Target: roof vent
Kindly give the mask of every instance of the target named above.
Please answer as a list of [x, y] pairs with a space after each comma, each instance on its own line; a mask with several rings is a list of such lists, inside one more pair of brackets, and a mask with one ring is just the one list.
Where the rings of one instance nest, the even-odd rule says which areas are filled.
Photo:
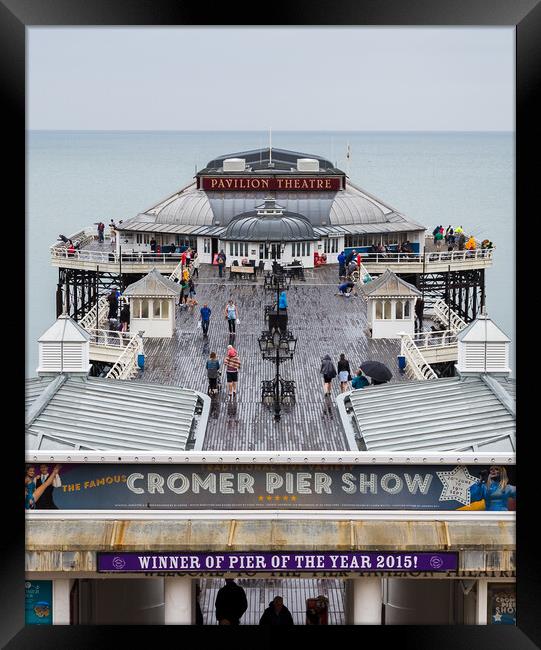
[[87, 376], [91, 366], [89, 360], [90, 334], [66, 314], [62, 314], [50, 328], [38, 339], [39, 351], [39, 366], [36, 370], [39, 376], [48, 375], [55, 375], [60, 373]]
[[316, 159], [306, 158], [297, 159], [297, 170], [303, 172], [319, 172], [319, 161]]
[[246, 163], [245, 159], [237, 158], [228, 158], [223, 161], [223, 172], [241, 172], [245, 171]]
[[509, 350], [510, 340], [493, 322], [486, 313], [482, 313], [477, 318], [458, 334], [458, 362], [456, 366], [458, 373], [462, 376], [482, 374], [508, 375], [512, 372], [509, 366]]

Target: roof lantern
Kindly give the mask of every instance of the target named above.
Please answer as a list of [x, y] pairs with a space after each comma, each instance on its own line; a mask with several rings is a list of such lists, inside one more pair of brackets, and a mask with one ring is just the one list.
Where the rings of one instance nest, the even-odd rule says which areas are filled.
[[471, 323], [458, 334], [458, 361], [456, 368], [461, 376], [480, 374], [492, 374], [508, 376], [511, 372], [509, 365], [509, 353], [510, 339], [495, 324], [488, 316], [483, 307], [483, 312]]
[[319, 172], [319, 160], [312, 158], [297, 158], [297, 170], [303, 172]]
[[241, 172], [245, 171], [246, 165], [246, 160], [243, 158], [228, 158], [223, 161], [223, 172]]
[[39, 376], [55, 374], [67, 374], [87, 376], [91, 366], [89, 359], [90, 334], [65, 313], [58, 317], [54, 324], [38, 339], [39, 353], [39, 365], [36, 371]]

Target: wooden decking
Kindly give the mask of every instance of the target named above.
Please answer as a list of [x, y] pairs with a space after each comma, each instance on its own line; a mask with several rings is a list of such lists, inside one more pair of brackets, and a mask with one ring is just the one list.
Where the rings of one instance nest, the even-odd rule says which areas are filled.
[[[218, 279], [216, 268], [206, 267], [200, 269], [200, 278], [195, 279], [198, 304], [193, 314], [177, 308], [177, 328], [172, 339], [145, 339], [145, 369], [141, 379], [145, 381], [187, 387], [206, 393], [208, 384], [205, 365], [210, 351], [215, 351], [222, 361], [230, 338], [223, 310], [230, 297], [238, 306], [240, 319], [234, 343], [241, 357], [237, 398], [232, 401], [227, 397], [224, 372], [220, 394], [214, 398], [203, 448], [210, 450], [333, 450], [348, 449], [334, 398], [339, 392], [338, 378], [333, 381], [333, 398], [325, 401], [320, 366], [322, 356], [328, 353], [336, 364], [340, 353], [345, 353], [353, 370], [363, 361], [369, 359], [383, 361], [393, 372], [393, 381], [406, 381], [405, 377], [398, 372], [396, 357], [399, 353], [400, 341], [367, 339], [365, 332], [367, 325], [365, 304], [362, 298], [337, 296], [337, 267], [308, 270], [306, 282], [294, 281], [288, 293], [288, 326], [298, 340], [294, 359], [281, 365], [282, 377], [297, 381], [297, 404], [288, 411], [283, 411], [281, 420], [276, 422], [272, 411], [261, 403], [261, 380], [274, 378], [275, 367], [272, 362], [262, 360], [257, 340], [265, 326], [264, 308], [275, 296], [264, 291], [261, 281]], [[204, 339], [198, 326], [199, 309], [205, 301], [212, 310], [208, 340]]]

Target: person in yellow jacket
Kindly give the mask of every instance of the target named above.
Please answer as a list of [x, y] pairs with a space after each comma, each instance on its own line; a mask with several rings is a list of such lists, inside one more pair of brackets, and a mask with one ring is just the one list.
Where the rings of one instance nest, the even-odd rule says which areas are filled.
[[473, 234], [467, 241], [465, 245], [465, 248], [468, 250], [475, 250], [476, 248], [476, 242], [473, 236]]

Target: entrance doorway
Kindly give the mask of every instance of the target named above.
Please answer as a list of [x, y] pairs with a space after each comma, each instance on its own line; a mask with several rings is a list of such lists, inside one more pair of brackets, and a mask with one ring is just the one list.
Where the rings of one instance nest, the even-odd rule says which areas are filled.
[[214, 256], [219, 252], [218, 247], [218, 238], [212, 236], [211, 241], [211, 260], [214, 260]]

